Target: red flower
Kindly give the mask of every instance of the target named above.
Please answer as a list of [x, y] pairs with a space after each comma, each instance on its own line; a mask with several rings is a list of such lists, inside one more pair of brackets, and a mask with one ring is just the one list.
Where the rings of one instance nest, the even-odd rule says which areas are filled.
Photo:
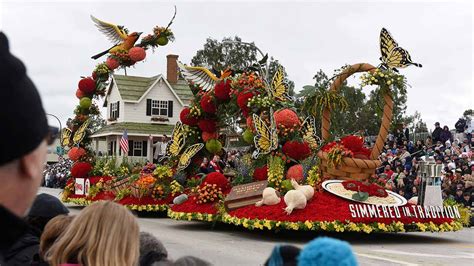
[[364, 142], [363, 138], [359, 136], [350, 135], [342, 138], [341, 139], [341, 144], [345, 146], [348, 149], [354, 152], [358, 152], [359, 151], [363, 148]]
[[202, 130], [200, 131], [209, 132], [216, 132], [216, 122], [215, 120], [207, 119], [200, 119], [198, 123], [198, 127]]
[[300, 122], [299, 118], [295, 112], [293, 110], [289, 109], [284, 109], [277, 111], [274, 113], [274, 117], [277, 127], [294, 128], [298, 126], [300, 126]]
[[78, 99], [82, 99], [81, 98], [86, 96], [86, 95], [82, 90], [78, 89], [76, 91], [76, 96]]
[[320, 149], [324, 152], [329, 152], [333, 147], [337, 145], [337, 142], [331, 142], [327, 144]]
[[80, 80], [78, 84], [78, 88], [84, 93], [86, 94], [90, 94], [94, 92], [95, 90], [95, 81], [91, 78], [84, 78]]
[[248, 91], [249, 90], [245, 90], [241, 92], [240, 92], [237, 98], [237, 104], [243, 112], [244, 116], [248, 116], [248, 113], [249, 109], [247, 105], [250, 98], [251, 98], [255, 95], [253, 93]]
[[268, 176], [268, 168], [266, 164], [265, 166], [257, 168], [255, 168], [253, 175], [254, 180], [258, 181], [262, 181], [267, 180]]
[[218, 188], [220, 188], [223, 190], [227, 189], [229, 185], [229, 181], [227, 179], [222, 173], [217, 172], [213, 172], [206, 175], [206, 176], [203, 181], [201, 185], [201, 186], [205, 186], [205, 184], [216, 184]]
[[214, 99], [211, 95], [207, 94], [206, 94], [201, 98], [200, 103], [200, 105], [204, 111], [208, 113], [213, 114], [215, 113], [217, 109]]
[[299, 164], [297, 165], [291, 166], [288, 170], [286, 176], [287, 179], [291, 180], [292, 179], [296, 179], [294, 180], [299, 181], [303, 179], [304, 177], [303, 172], [303, 168], [301, 164]]
[[184, 107], [186, 108], [183, 108], [180, 114], [180, 121], [184, 124], [186, 125], [193, 126], [197, 125], [198, 121], [198, 119], [190, 115], [190, 108], [188, 107]]
[[206, 142], [211, 139], [217, 139], [218, 137], [218, 136], [217, 132], [207, 132], [203, 131], [202, 134], [202, 139], [205, 143]]
[[71, 175], [76, 178], [82, 178], [88, 175], [88, 173], [92, 170], [92, 166], [90, 163], [86, 162], [75, 162], [71, 169]]
[[106, 63], [107, 67], [111, 70], [113, 70], [119, 67], [120, 65], [119, 61], [112, 57], [108, 57], [106, 61]]
[[230, 88], [231, 81], [232, 80], [228, 79], [224, 81], [221, 81], [215, 85], [215, 90], [214, 90], [216, 98], [217, 98], [220, 100], [225, 101], [230, 99], [230, 95], [231, 87]]
[[145, 59], [146, 55], [146, 54], [145, 50], [141, 47], [134, 47], [130, 49], [128, 53], [129, 53], [130, 59], [137, 62], [137, 61], [141, 61]]
[[308, 143], [306, 142], [292, 141], [288, 141], [283, 145], [282, 149], [283, 153], [288, 156], [296, 160], [302, 160], [306, 158], [311, 155], [311, 151]]
[[69, 150], [68, 155], [69, 159], [73, 160], [71, 161], [76, 161], [86, 154], [86, 150], [80, 147], [74, 147]]
[[360, 151], [354, 152], [354, 158], [367, 159], [369, 159], [370, 158], [371, 150], [364, 147], [362, 147]]
[[251, 116], [248, 116], [246, 119], [246, 124], [249, 129], [253, 132], [257, 131], [256, 130], [254, 125], [253, 120]]

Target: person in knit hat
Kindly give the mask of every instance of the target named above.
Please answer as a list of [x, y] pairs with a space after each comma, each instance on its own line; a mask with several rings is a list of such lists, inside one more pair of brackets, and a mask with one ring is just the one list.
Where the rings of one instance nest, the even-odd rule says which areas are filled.
[[327, 237], [319, 237], [309, 242], [303, 249], [300, 253], [297, 259], [297, 266], [317, 266], [321, 265], [330, 266], [357, 266], [358, 264], [355, 256], [349, 243], [345, 241]]
[[4, 33], [0, 32], [0, 94], [3, 100], [0, 113], [0, 121], [1, 125], [0, 136], [0, 233], [0, 265], [6, 265], [4, 258], [5, 253], [28, 229], [27, 223], [21, 219], [26, 213], [33, 201], [42, 180], [42, 174], [46, 160], [48, 142], [52, 144], [54, 140], [51, 133], [38, 91], [27, 75], [25, 66], [21, 61], [10, 53], [8, 40]]

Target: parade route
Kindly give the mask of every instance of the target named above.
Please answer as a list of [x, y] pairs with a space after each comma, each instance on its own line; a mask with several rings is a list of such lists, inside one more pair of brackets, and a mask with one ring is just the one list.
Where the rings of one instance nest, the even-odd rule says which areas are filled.
[[[175, 259], [185, 255], [193, 255], [207, 260], [216, 265], [262, 265], [270, 253], [275, 244], [284, 243], [301, 246], [316, 237], [322, 235], [330, 236], [350, 242], [361, 265], [452, 265], [454, 260], [457, 265], [471, 265], [474, 258], [474, 228], [467, 228], [457, 232], [433, 233], [362, 234], [353, 233], [333, 234], [295, 231], [273, 232], [256, 230], [252, 231], [237, 227], [223, 224], [218, 224], [213, 227], [207, 223], [191, 221], [177, 221], [167, 218], [163, 215], [148, 215], [138, 217], [141, 230], [152, 233], [163, 242], [169, 253], [170, 257]], [[39, 192], [58, 196], [61, 190], [55, 189], [41, 188]], [[68, 206], [73, 214], [79, 212], [81, 207]]]

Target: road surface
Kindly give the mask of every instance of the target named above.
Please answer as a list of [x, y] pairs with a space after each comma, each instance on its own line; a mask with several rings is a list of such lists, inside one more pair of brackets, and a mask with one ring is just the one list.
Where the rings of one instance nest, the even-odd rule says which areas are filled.
[[[205, 259], [216, 265], [262, 265], [271, 252], [272, 248], [279, 243], [285, 243], [303, 247], [305, 243], [319, 236], [325, 235], [347, 241], [351, 244], [360, 264], [361, 265], [474, 265], [474, 228], [467, 228], [459, 232], [437, 233], [390, 233], [378, 234], [352, 233], [326, 233], [287, 231], [277, 233], [266, 231], [250, 231], [242, 228], [224, 224], [217, 224], [214, 228], [209, 223], [189, 221], [176, 221], [168, 218], [164, 215], [139, 215], [138, 219], [141, 231], [150, 232], [163, 242], [168, 251], [171, 258], [175, 259], [185, 255], [191, 255]], [[40, 192], [58, 196], [61, 190], [41, 188]], [[68, 206], [72, 213], [78, 213], [82, 207]]]

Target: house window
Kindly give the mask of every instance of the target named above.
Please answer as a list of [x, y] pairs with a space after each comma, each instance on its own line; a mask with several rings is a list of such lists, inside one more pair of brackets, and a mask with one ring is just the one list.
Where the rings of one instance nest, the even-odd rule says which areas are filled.
[[110, 119], [111, 118], [118, 118], [118, 108], [119, 102], [114, 102], [116, 103], [111, 103]]
[[143, 143], [138, 141], [134, 141], [133, 144], [133, 156], [147, 156], [145, 155], [147, 154], [143, 155]]
[[168, 116], [168, 101], [152, 100], [152, 115]]

